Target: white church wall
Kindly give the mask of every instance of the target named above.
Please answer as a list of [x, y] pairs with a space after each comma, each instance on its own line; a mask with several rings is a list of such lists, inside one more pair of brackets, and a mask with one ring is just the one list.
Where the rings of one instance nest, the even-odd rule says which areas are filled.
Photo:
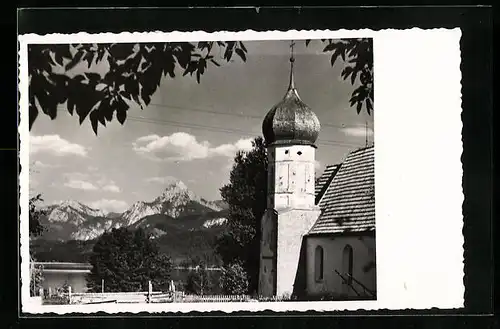
[[276, 231], [277, 213], [272, 209], [267, 209], [262, 218], [261, 225], [262, 236], [261, 241], [259, 279], [259, 283], [258, 287], [259, 291], [259, 295], [267, 297], [275, 295], [276, 279]]
[[292, 210], [278, 212], [278, 217], [277, 224], [278, 228], [277, 237], [277, 287], [276, 292], [278, 296], [292, 295], [296, 279], [299, 271], [299, 267], [303, 237], [306, 234], [317, 219], [320, 213], [320, 209], [310, 210]]
[[[306, 247], [307, 281], [306, 285], [307, 289], [307, 294], [312, 295], [332, 294], [338, 296], [342, 295], [343, 291], [342, 279], [338, 275], [335, 270], [343, 274], [343, 252], [346, 245], [350, 245], [353, 250], [353, 277], [372, 291], [376, 291], [376, 267], [369, 264], [375, 261], [375, 236], [367, 236], [353, 235], [351, 236], [311, 236], [307, 238]], [[316, 280], [315, 271], [315, 251], [317, 246], [323, 247], [323, 280]], [[353, 283], [354, 287], [360, 294], [364, 294], [363, 288], [357, 284]], [[348, 289], [348, 297], [356, 297], [357, 295], [352, 289]]]

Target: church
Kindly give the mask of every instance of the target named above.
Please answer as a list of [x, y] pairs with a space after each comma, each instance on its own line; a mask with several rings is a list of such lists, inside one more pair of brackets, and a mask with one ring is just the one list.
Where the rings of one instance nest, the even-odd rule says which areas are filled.
[[320, 122], [316, 115], [301, 99], [295, 86], [293, 69], [294, 59], [292, 50], [289, 87], [283, 99], [268, 112], [263, 121], [262, 128], [268, 155], [268, 186], [267, 209], [261, 220], [261, 234], [259, 281], [259, 295], [263, 297], [281, 297], [314, 298], [326, 296], [329, 300], [376, 299], [375, 210], [374, 146], [368, 146], [350, 152], [341, 164], [327, 166], [320, 178], [315, 179], [315, 160], [316, 144], [320, 131]]

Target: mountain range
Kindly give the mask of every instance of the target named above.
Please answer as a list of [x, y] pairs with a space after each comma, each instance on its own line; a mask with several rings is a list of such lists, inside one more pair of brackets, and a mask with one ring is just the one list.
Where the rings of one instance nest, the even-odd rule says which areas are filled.
[[[59, 251], [49, 252], [57, 246], [63, 247], [69, 245], [75, 245], [75, 240], [81, 242], [76, 245], [89, 245], [107, 230], [124, 227], [135, 229], [141, 227], [154, 239], [158, 240], [161, 249], [175, 255], [180, 258], [201, 252], [212, 252], [215, 235], [222, 229], [227, 221], [227, 206], [222, 200], [208, 201], [199, 197], [194, 193], [181, 181], [176, 181], [167, 185], [160, 195], [151, 201], [137, 201], [122, 213], [107, 213], [99, 209], [95, 209], [77, 201], [69, 200], [45, 207], [46, 215], [41, 218], [41, 223], [45, 228], [45, 232], [33, 242], [35, 257], [40, 261], [77, 261], [78, 255], [73, 260], [71, 255], [55, 256]], [[42, 260], [39, 256], [40, 252], [45, 253]], [[186, 246], [186, 241], [192, 241]], [[202, 250], [193, 250], [197, 248]]]

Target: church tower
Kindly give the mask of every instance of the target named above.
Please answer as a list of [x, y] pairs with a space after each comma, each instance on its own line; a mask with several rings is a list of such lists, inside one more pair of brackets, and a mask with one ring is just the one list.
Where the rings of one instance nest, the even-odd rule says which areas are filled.
[[261, 227], [262, 233], [260, 256], [259, 285], [259, 295], [268, 297], [277, 296], [292, 295], [299, 276], [299, 263], [303, 236], [308, 232], [319, 216], [320, 210], [315, 204], [315, 144], [320, 131], [320, 124], [316, 114], [299, 98], [294, 79], [294, 58], [292, 41], [291, 49], [289, 86], [282, 100], [269, 111], [264, 119], [262, 128], [268, 155], [268, 188], [267, 209], [262, 219]]

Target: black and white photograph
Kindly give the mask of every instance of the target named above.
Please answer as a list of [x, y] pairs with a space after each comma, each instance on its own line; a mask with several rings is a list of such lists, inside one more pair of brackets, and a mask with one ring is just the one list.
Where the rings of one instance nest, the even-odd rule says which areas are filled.
[[34, 42], [26, 45], [27, 55], [25, 105], [20, 111], [29, 122], [23, 142], [27, 169], [25, 218], [29, 220], [21, 240], [29, 254], [29, 266], [23, 261], [24, 270], [29, 269], [29, 297], [21, 302], [42, 312], [44, 307], [114, 307], [118, 309], [138, 304], [166, 311], [201, 304], [221, 305], [272, 303], [282, 304], [336, 302], [340, 309], [351, 302], [377, 302], [380, 265], [378, 264], [380, 239], [377, 229], [375, 161], [377, 154], [375, 118], [379, 106], [373, 92], [377, 89], [378, 66], [374, 59], [374, 37], [295, 38], [290, 34], [283, 39], [217, 39], [111, 42]]

